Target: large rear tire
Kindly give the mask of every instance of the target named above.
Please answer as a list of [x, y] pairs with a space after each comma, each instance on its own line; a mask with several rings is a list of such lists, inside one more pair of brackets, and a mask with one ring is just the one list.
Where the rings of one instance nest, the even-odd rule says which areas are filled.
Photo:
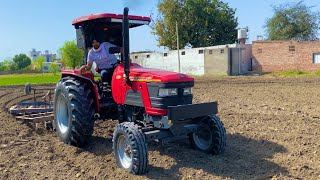
[[197, 150], [210, 154], [217, 155], [223, 153], [225, 149], [226, 143], [226, 131], [221, 121], [218, 116], [213, 115], [209, 115], [201, 120], [198, 124], [199, 126], [197, 131], [193, 133], [189, 134], [189, 139], [192, 147]]
[[95, 111], [94, 105], [93, 94], [90, 89], [88, 85], [71, 77], [67, 77], [60, 80], [57, 85], [55, 90], [54, 105], [54, 117], [55, 115], [54, 123], [56, 130], [59, 139], [65, 143], [73, 145], [78, 147], [82, 147], [87, 144], [88, 140], [93, 134], [94, 120], [93, 116]]
[[147, 145], [146, 141], [145, 136], [141, 130], [132, 122], [124, 122], [119, 124], [114, 132], [113, 139], [113, 147], [115, 155], [116, 161], [118, 167], [122, 168], [133, 174], [145, 174], [148, 169], [148, 156]]

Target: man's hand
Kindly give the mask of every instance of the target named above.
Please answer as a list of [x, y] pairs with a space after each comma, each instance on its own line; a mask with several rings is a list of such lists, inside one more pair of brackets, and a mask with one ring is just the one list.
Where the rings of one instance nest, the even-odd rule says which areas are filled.
[[86, 65], [82, 65], [84, 66], [80, 67], [80, 69], [79, 69], [81, 74], [85, 74], [88, 70], [91, 70], [87, 68], [89, 67]]

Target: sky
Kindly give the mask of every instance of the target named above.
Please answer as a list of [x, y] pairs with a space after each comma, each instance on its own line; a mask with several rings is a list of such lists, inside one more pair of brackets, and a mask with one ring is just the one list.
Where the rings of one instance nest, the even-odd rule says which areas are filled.
[[[52, 1], [46, 0], [42, 1], [38, 0], [0, 0], [0, 61], [14, 57], [15, 54], [23, 53], [27, 54], [33, 47], [38, 51], [42, 51], [49, 50], [50, 53], [56, 54], [58, 49], [63, 45], [65, 41], [76, 40], [75, 30], [71, 23], [75, 18], [85, 15], [99, 13], [113, 13], [122, 14], [124, 6], [131, 8], [128, 14], [152, 17], [157, 17], [157, 6], [158, 0], [90, 0], [85, 1], [73, 0], [56, 0]], [[262, 35], [266, 38], [264, 26], [267, 18], [271, 18], [273, 14], [272, 5], [277, 5], [286, 2], [298, 2], [301, 0], [284, 1], [286, 0], [221, 0], [236, 10], [236, 14], [240, 28], [249, 26], [249, 42], [256, 40], [258, 35]], [[151, 28], [148, 26], [142, 26], [130, 30], [130, 51], [137, 51], [149, 50], [154, 51], [163, 51], [163, 47], [158, 47], [157, 37], [151, 33]], [[313, 10], [320, 11], [320, 0], [305, 0], [306, 5], [315, 6]]]

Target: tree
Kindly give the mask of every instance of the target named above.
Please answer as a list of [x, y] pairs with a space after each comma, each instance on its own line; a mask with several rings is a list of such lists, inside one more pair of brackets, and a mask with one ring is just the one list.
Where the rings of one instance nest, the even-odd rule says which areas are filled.
[[36, 70], [41, 70], [41, 72], [43, 68], [43, 64], [45, 60], [45, 57], [42, 56], [38, 58], [33, 60], [32, 63], [33, 68]]
[[177, 49], [176, 22], [178, 23], [179, 41], [179, 48], [189, 46], [194, 47], [202, 47], [222, 44], [233, 43], [236, 39], [237, 34], [236, 29], [238, 25], [235, 15], [235, 10], [229, 7], [228, 4], [218, 0], [180, 0], [179, 2], [176, 0], [161, 0], [158, 5], [159, 16], [154, 24], [152, 25], [153, 33], [158, 36], [158, 42], [159, 46], [164, 46], [170, 49]]
[[20, 55], [14, 55], [16, 56], [12, 59], [15, 64], [17, 70], [20, 70], [25, 68], [31, 64], [31, 60], [27, 55], [23, 54], [18, 54]]
[[[4, 60], [3, 62], [0, 62], [0, 71], [9, 71], [11, 66], [10, 67], [10, 63], [9, 64], [10, 60], [6, 59], [8, 60]], [[13, 63], [11, 60], [12, 64], [11, 62], [12, 65]]]
[[83, 50], [78, 48], [75, 42], [73, 41], [68, 41], [63, 45], [64, 46], [59, 49], [61, 54], [61, 62], [62, 62], [68, 67], [70, 67], [74, 69], [82, 63], [84, 54]]
[[0, 62], [0, 71], [4, 71], [5, 67], [4, 63], [2, 62]]
[[266, 25], [265, 25], [269, 40], [316, 40], [319, 27], [319, 12], [315, 12], [311, 11], [311, 7], [306, 6], [301, 0], [299, 3], [288, 3], [273, 7], [274, 13], [273, 17], [267, 20]]
[[51, 71], [54, 75], [54, 77], [59, 70], [59, 65], [55, 62], [51, 62], [53, 63], [50, 63], [49, 67], [50, 73]]
[[7, 59], [2, 62], [0, 62], [0, 71], [8, 71], [17, 69], [15, 68], [15, 64], [11, 59]]

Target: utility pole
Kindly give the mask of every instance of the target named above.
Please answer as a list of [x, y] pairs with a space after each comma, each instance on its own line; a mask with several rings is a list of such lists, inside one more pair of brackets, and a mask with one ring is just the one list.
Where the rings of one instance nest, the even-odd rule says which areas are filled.
[[179, 44], [179, 37], [178, 26], [178, 22], [176, 19], [176, 30], [177, 42], [177, 46], [178, 60], [179, 73], [181, 73], [181, 64], [180, 59]]
[[178, 24], [178, 20], [177, 16], [178, 12], [179, 0], [177, 0], [175, 6], [176, 22], [176, 31], [177, 45], [178, 61], [179, 74], [180, 72], [181, 74], [181, 65], [180, 58], [179, 43], [179, 39]]

